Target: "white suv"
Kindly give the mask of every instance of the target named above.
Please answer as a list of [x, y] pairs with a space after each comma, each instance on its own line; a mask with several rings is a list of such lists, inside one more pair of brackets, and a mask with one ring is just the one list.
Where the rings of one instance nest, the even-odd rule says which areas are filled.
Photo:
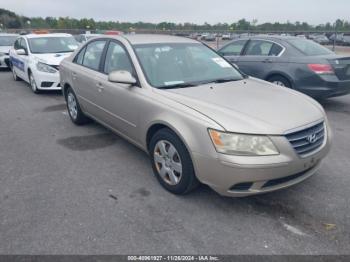
[[59, 65], [63, 59], [69, 56], [78, 46], [78, 44], [72, 35], [68, 34], [30, 34], [28, 35], [20, 36], [15, 42], [13, 47], [10, 51], [10, 63], [14, 79], [14, 80], [18, 81], [20, 78], [29, 83], [31, 88], [34, 93], [38, 93], [42, 90], [60, 90]]

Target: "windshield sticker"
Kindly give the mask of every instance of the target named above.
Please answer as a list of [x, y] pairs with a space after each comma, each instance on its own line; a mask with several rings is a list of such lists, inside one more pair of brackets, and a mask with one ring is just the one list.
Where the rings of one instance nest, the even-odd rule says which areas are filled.
[[228, 62], [223, 59], [219, 57], [217, 58], [213, 58], [212, 60], [220, 66], [224, 68], [230, 68], [231, 66]]
[[169, 82], [164, 82], [164, 85], [169, 86], [174, 85], [186, 83], [183, 81], [171, 81]]

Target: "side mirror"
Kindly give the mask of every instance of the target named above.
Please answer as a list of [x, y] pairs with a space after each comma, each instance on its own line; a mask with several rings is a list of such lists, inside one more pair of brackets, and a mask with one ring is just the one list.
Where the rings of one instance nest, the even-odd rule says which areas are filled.
[[111, 82], [125, 84], [133, 85], [137, 83], [137, 80], [132, 76], [130, 72], [126, 71], [114, 71], [110, 73], [109, 72], [108, 79]]
[[25, 49], [18, 49], [17, 51], [16, 49], [16, 54], [19, 55], [27, 55], [27, 51], [26, 53]]

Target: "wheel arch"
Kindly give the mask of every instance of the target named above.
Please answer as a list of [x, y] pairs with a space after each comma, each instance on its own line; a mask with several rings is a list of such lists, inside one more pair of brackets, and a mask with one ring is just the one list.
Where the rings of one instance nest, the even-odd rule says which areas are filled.
[[287, 79], [291, 85], [292, 88], [296, 87], [295, 86], [294, 80], [287, 74], [283, 72], [279, 71], [273, 71], [269, 73], [269, 74], [263, 79], [267, 81], [271, 78], [277, 76], [279, 76]]
[[64, 83], [62, 90], [63, 97], [66, 98], [66, 95], [68, 88], [72, 88], [70, 84], [68, 83]]
[[160, 130], [166, 128], [170, 130], [175, 133], [185, 146], [191, 157], [192, 159], [192, 156], [190, 148], [186, 140], [179, 130], [177, 130], [174, 126], [168, 122], [162, 121], [154, 121], [156, 122], [152, 122], [147, 129], [145, 141], [145, 145], [148, 153], [149, 151], [150, 141], [155, 133]]

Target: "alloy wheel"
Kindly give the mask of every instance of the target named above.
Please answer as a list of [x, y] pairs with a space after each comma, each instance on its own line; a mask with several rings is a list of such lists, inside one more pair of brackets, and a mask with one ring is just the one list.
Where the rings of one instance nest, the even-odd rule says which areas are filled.
[[67, 98], [67, 103], [70, 116], [75, 120], [76, 119], [77, 119], [78, 112], [77, 103], [75, 97], [72, 93], [68, 93]]
[[285, 84], [281, 81], [273, 81], [272, 83], [276, 85], [285, 87]]
[[34, 78], [32, 74], [30, 74], [30, 84], [31, 88], [34, 93], [38, 91], [36, 83]]
[[169, 142], [170, 141], [162, 140], [157, 142], [153, 153], [155, 165], [158, 173], [165, 183], [173, 186], [179, 184], [182, 177], [183, 170], [181, 160], [178, 152], [174, 145]]

